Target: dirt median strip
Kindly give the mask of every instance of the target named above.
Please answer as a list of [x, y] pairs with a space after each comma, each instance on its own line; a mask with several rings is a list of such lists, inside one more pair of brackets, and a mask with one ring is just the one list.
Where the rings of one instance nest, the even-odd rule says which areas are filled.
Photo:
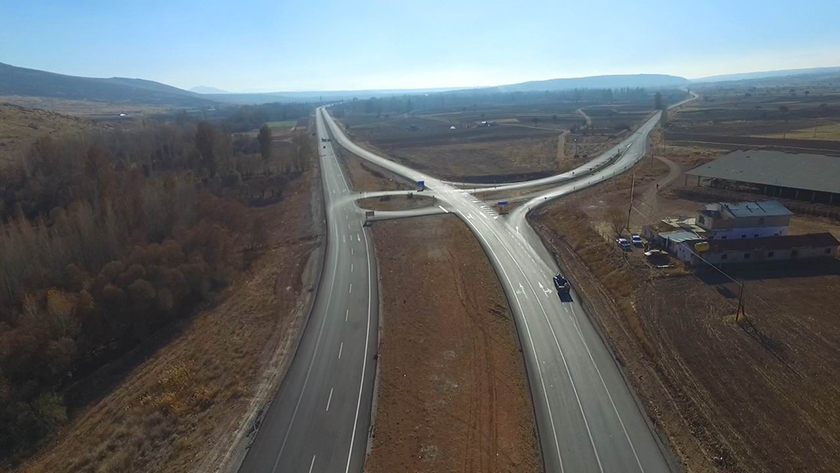
[[379, 349], [379, 388], [372, 444], [365, 471], [372, 473], [419, 471], [440, 472], [494, 471], [535, 472], [542, 468], [524, 362], [517, 341], [513, 320], [500, 284], [484, 253], [466, 226], [454, 216], [381, 222], [374, 224], [374, 237], [382, 282], [382, 313], [384, 330]]

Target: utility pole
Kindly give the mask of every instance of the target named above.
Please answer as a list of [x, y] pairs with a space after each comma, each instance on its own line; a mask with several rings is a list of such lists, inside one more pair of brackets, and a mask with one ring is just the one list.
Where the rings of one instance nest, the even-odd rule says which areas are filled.
[[630, 228], [629, 227], [630, 223], [630, 219], [632, 210], [632, 206], [634, 194], [635, 176], [635, 167], [632, 174], [631, 189], [631, 191], [628, 211], [628, 215], [626, 227], [628, 232], [630, 232]]
[[741, 315], [746, 316], [745, 311], [744, 304], [743, 300], [744, 296], [745, 283], [741, 282], [743, 283], [739, 283], [740, 287], [740, 291], [738, 307], [736, 314], [736, 322], [741, 320]]
[[705, 259], [696, 252], [689, 249], [690, 252], [698, 259], [740, 287], [738, 306], [736, 313], [736, 322], [740, 322], [742, 319], [746, 319], [746, 315], [744, 299], [745, 282], [740, 282], [716, 266]]
[[655, 149], [656, 145], [654, 139], [651, 134], [650, 141], [650, 166], [652, 169], [655, 152]]

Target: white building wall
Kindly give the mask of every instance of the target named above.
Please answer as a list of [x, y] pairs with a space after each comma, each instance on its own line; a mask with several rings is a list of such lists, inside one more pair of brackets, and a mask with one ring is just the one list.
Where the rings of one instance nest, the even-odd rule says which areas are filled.
[[712, 237], [713, 240], [728, 239], [755, 238], [777, 236], [786, 236], [788, 233], [788, 226], [780, 226], [778, 227], [765, 227], [743, 228], [721, 229], [715, 231]]
[[[691, 263], [693, 256], [693, 245], [697, 242], [695, 241], [689, 243], [683, 242], [675, 245], [673, 250], [676, 257], [680, 260], [687, 263]], [[688, 248], [690, 244], [692, 248]]]

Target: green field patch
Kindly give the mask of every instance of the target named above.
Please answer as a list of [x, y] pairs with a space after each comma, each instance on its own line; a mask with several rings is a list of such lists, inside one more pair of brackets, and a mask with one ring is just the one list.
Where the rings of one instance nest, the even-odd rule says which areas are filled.
[[286, 121], [281, 121], [267, 122], [266, 125], [271, 129], [290, 129], [296, 125], [297, 121], [295, 120], [284, 120]]

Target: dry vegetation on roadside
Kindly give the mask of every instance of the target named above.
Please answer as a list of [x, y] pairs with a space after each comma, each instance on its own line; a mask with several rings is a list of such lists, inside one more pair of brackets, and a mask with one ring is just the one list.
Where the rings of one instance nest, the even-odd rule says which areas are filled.
[[357, 204], [364, 209], [379, 211], [388, 211], [411, 210], [431, 206], [435, 204], [436, 198], [413, 193], [413, 194], [390, 196], [372, 197], [358, 200]]
[[84, 395], [92, 399], [61, 432], [61, 439], [24, 466], [21, 471], [211, 471], [235, 460], [235, 447], [246, 433], [255, 411], [269, 400], [287, 368], [304, 319], [305, 301], [312, 296], [316, 271], [306, 269], [322, 235], [319, 204], [312, 198], [320, 193], [317, 173], [312, 169], [305, 176], [290, 183], [283, 202], [253, 210], [268, 223], [265, 254], [254, 261], [250, 269], [234, 280], [213, 305], [203, 309], [192, 318], [168, 329], [115, 364], [98, 372], [96, 381], [84, 389]]
[[373, 227], [378, 262], [382, 279], [382, 333], [379, 354], [379, 387], [371, 450], [364, 470], [371, 473], [495, 471], [524, 473], [542, 471], [542, 463], [536, 434], [528, 382], [512, 316], [500, 284], [483, 251], [467, 227], [458, 218], [450, 217], [425, 217], [422, 222], [405, 220], [376, 222]]
[[[208, 382], [221, 376], [225, 364], [209, 357], [172, 356], [165, 372], [130, 387], [131, 401], [118, 406], [97, 403], [128, 385], [119, 382], [145, 357], [169, 353], [167, 343], [198, 309], [210, 309], [274, 241], [294, 246], [290, 233], [270, 235], [281, 227], [267, 218], [286, 218], [275, 204], [295, 188], [309, 199], [308, 185], [299, 184], [315, 143], [302, 139], [291, 157], [284, 152], [260, 158], [248, 153], [247, 138], [235, 138], [208, 122], [178, 122], [83, 136], [40, 137], [33, 143], [19, 167], [6, 168], [0, 176], [0, 217], [6, 221], [0, 232], [0, 420], [0, 450], [4, 462], [15, 464], [45, 445], [56, 430], [78, 427], [89, 409], [109, 410], [113, 425], [100, 419], [99, 441], [116, 436], [116, 441], [61, 456], [59, 466], [92, 471], [127, 462], [127, 469], [156, 469], [167, 453], [158, 442], [177, 431], [184, 447], [192, 448], [183, 429], [217, 403], [244, 395], [240, 385]], [[66, 439], [69, 443], [90, 441], [90, 423]], [[124, 425], [119, 410], [131, 408], [136, 419]], [[205, 422], [202, 429], [215, 429], [213, 422]], [[300, 247], [302, 255], [312, 249]]]
[[335, 150], [340, 163], [344, 166], [351, 188], [357, 192], [374, 191], [409, 190], [416, 188], [411, 185], [403, 178], [392, 173], [376, 165], [364, 160], [341, 148], [335, 146]]

